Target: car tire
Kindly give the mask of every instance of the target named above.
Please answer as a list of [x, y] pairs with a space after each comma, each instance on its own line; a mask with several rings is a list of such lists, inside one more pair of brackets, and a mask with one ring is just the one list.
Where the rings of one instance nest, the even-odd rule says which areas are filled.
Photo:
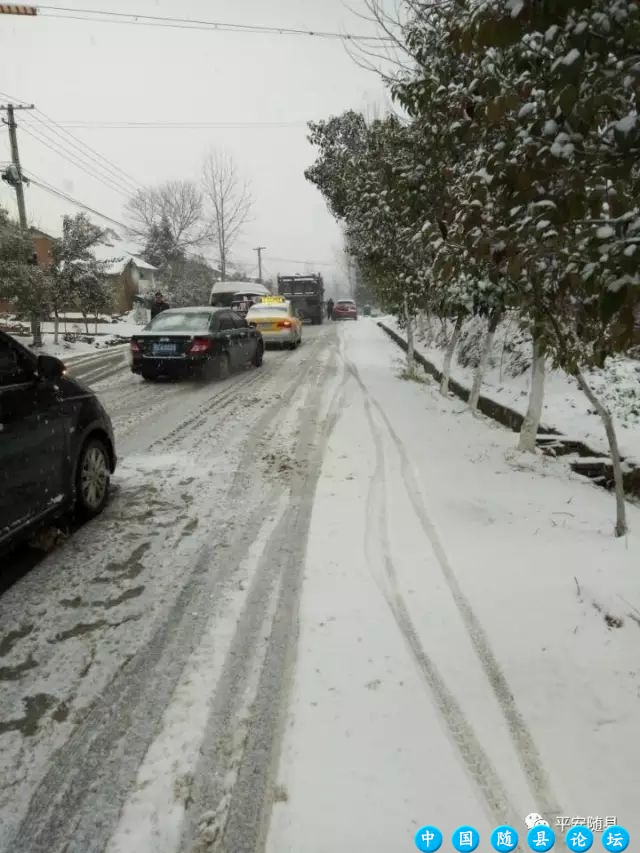
[[223, 353], [216, 359], [215, 372], [216, 378], [219, 380], [224, 380], [228, 378], [230, 374], [230, 361], [228, 353]]
[[153, 382], [157, 380], [157, 376], [153, 374], [151, 374], [147, 372], [143, 372], [141, 375], [143, 381], [148, 382]]
[[104, 508], [108, 500], [110, 481], [110, 464], [109, 451], [104, 441], [96, 437], [88, 440], [83, 446], [79, 454], [76, 467], [75, 484], [75, 513], [81, 520], [88, 520], [98, 515]]
[[257, 344], [256, 351], [252, 359], [252, 365], [258, 368], [262, 365], [263, 361], [264, 353], [264, 346], [261, 344]]

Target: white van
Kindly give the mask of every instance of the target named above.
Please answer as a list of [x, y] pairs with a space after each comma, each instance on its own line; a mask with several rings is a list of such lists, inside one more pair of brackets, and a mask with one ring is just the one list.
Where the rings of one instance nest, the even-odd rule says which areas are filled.
[[255, 300], [264, 296], [271, 296], [270, 291], [262, 285], [250, 282], [234, 281], [221, 281], [213, 285], [210, 298], [210, 305], [217, 307], [231, 307], [232, 302], [236, 299], [240, 300], [245, 296], [251, 300]]

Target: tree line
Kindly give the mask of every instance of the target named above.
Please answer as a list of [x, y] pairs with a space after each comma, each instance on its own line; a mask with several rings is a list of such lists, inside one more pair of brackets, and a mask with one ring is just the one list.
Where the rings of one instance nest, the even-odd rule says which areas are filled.
[[[211, 151], [204, 160], [201, 184], [188, 180], [172, 180], [139, 189], [126, 205], [125, 212], [128, 222], [121, 235], [138, 248], [139, 256], [157, 269], [158, 287], [165, 290], [174, 306], [208, 304], [212, 284], [220, 278], [246, 278], [245, 272], [232, 265], [232, 253], [238, 236], [248, 219], [252, 204], [249, 187], [240, 177], [233, 159], [227, 153]], [[9, 300], [18, 314], [29, 319], [36, 330], [42, 318], [53, 316], [57, 344], [60, 315], [71, 310], [79, 310], [86, 319], [113, 311], [113, 294], [107, 278], [108, 269], [119, 259], [116, 247], [110, 260], [97, 261], [95, 253], [98, 246], [110, 245], [112, 231], [94, 224], [86, 214], [63, 217], [62, 236], [53, 240], [49, 264], [38, 267], [30, 232], [21, 230], [4, 209], [0, 208], [0, 297]], [[219, 258], [217, 269], [202, 255], [205, 247], [211, 245]]]
[[612, 417], [588, 383], [586, 369], [603, 365], [606, 357], [630, 347], [635, 311], [640, 300], [639, 241], [640, 124], [636, 115], [640, 82], [640, 6], [631, 0], [494, 0], [400, 1], [396, 20], [387, 15], [383, 0], [367, 0], [373, 16], [395, 42], [396, 55], [385, 77], [395, 112], [370, 122], [354, 110], [310, 125], [310, 138], [318, 156], [305, 175], [323, 194], [334, 216], [343, 224], [349, 249], [381, 305], [401, 315], [408, 331], [408, 371], [413, 371], [414, 322], [429, 324], [435, 315], [452, 323], [441, 391], [446, 394], [451, 361], [463, 322], [474, 314], [485, 318], [485, 337], [468, 404], [475, 411], [495, 331], [505, 312], [515, 313], [532, 340], [532, 378], [529, 404], [519, 440], [521, 450], [534, 451], [543, 405], [545, 366], [549, 363], [573, 376], [603, 420], [611, 452], [617, 496], [616, 535], [623, 535], [627, 528], [620, 456]]

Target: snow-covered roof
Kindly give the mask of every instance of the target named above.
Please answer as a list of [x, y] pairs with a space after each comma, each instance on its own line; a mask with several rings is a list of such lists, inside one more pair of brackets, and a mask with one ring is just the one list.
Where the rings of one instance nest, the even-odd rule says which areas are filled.
[[263, 285], [251, 282], [241, 281], [220, 281], [213, 285], [211, 293], [213, 296], [232, 293], [231, 294], [247, 292], [263, 295], [269, 295], [270, 291]]
[[140, 257], [139, 250], [120, 238], [116, 231], [110, 230], [105, 235], [105, 242], [95, 247], [94, 254], [98, 261], [111, 261], [105, 272], [110, 275], [117, 275], [123, 272], [127, 265], [132, 261], [140, 269], [153, 271], [158, 269]]

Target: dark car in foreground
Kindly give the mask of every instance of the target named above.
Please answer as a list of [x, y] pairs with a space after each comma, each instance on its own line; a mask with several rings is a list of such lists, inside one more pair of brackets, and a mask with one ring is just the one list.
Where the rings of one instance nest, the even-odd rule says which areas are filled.
[[338, 301], [334, 304], [333, 313], [333, 320], [351, 319], [356, 320], [358, 319], [357, 307], [355, 301], [351, 299], [343, 299]]
[[4, 553], [72, 509], [84, 520], [100, 513], [108, 500], [110, 477], [116, 466], [115, 442], [110, 418], [93, 392], [80, 382], [68, 376], [63, 363], [54, 357], [44, 355], [36, 356], [7, 334], [0, 332], [0, 553]]
[[258, 368], [262, 363], [264, 352], [264, 344], [261, 333], [249, 324], [237, 313], [227, 308], [205, 306], [166, 310], [156, 316], [144, 330], [131, 337], [131, 371], [150, 381], [163, 377], [192, 376], [205, 378], [212, 374], [218, 378], [225, 378], [233, 370], [251, 363]]

